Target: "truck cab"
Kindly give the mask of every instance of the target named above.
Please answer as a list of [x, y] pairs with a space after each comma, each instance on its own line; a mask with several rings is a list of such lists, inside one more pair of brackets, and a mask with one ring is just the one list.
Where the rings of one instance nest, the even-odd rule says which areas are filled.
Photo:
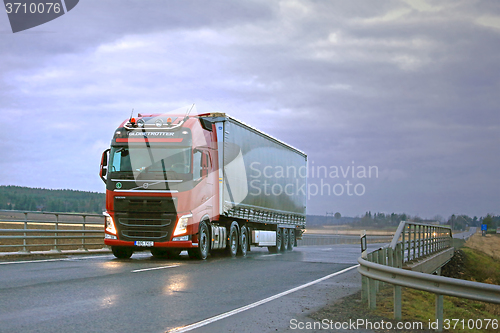
[[132, 118], [123, 122], [115, 131], [110, 148], [103, 153], [100, 175], [106, 186], [106, 213], [105, 244], [111, 246], [114, 254], [120, 258], [130, 257], [135, 250], [151, 249], [153, 254], [159, 256], [174, 256], [179, 254], [182, 249], [187, 249], [191, 257], [204, 257], [199, 253], [198, 224], [192, 221], [213, 220], [215, 216], [218, 205], [215, 187], [218, 183], [218, 156], [214, 144], [216, 134], [211, 123], [204, 121], [201, 117], [178, 114], [138, 114], [137, 118]]

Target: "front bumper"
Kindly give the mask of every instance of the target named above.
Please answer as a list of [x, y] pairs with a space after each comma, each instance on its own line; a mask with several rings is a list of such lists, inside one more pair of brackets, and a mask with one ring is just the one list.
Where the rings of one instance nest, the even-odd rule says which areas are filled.
[[[197, 248], [199, 243], [194, 243], [190, 240], [188, 241], [176, 241], [158, 242], [154, 242], [154, 247], [174, 248], [179, 249], [184, 249]], [[131, 247], [139, 249], [146, 249], [152, 247], [135, 246], [133, 241], [126, 241], [109, 239], [105, 239], [103, 244], [110, 246], [118, 246]]]

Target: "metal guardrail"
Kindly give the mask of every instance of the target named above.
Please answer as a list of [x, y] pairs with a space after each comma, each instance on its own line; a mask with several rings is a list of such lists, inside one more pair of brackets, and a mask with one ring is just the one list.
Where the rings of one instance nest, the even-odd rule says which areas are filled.
[[[302, 239], [297, 241], [297, 246], [313, 246], [347, 244], [359, 244], [359, 236], [355, 235], [331, 234], [308, 234], [306, 233], [302, 235]], [[368, 235], [367, 238], [369, 244], [376, 243], [384, 243], [389, 242], [392, 238], [392, 236], [388, 236]]]
[[[87, 250], [87, 246], [104, 246], [103, 240], [104, 236], [104, 216], [96, 214], [51, 212], [29, 211], [0, 210], [0, 214], [5, 215], [10, 215], [10, 217], [0, 217], [0, 249], [5, 248], [22, 248], [21, 253], [29, 253], [29, 248], [36, 247], [40, 247], [44, 248], [49, 247], [55, 252], [60, 252], [60, 247], [72, 247], [79, 246], [80, 249]], [[48, 244], [29, 243], [28, 240], [53, 240], [54, 243]], [[54, 229], [42, 229], [41, 225], [50, 225]], [[13, 228], [11, 226], [22, 223], [23, 228]], [[87, 240], [100, 239], [100, 242], [87, 243]], [[60, 242], [60, 240], [74, 240], [77, 242]], [[15, 244], [1, 244], [10, 241]], [[14, 242], [17, 240], [22, 240], [22, 242]]]
[[[436, 297], [436, 318], [438, 322], [438, 332], [443, 330], [443, 295], [465, 298], [474, 300], [500, 304], [500, 286], [451, 278], [403, 269], [419, 260], [437, 256], [441, 253], [453, 251], [451, 228], [406, 222], [402, 221], [390, 245], [368, 254], [363, 254], [358, 260], [359, 266], [358, 270], [362, 276], [362, 297], [371, 309], [376, 308], [376, 295], [380, 283], [388, 283], [394, 285], [394, 319], [402, 320], [401, 286], [434, 293]], [[436, 273], [441, 273], [439, 268]], [[446, 261], [440, 264], [444, 265]]]
[[452, 230], [448, 227], [430, 225], [403, 221], [400, 224], [388, 248], [393, 251], [394, 267], [402, 268], [406, 264], [410, 263], [428, 255], [435, 253], [452, 246]]

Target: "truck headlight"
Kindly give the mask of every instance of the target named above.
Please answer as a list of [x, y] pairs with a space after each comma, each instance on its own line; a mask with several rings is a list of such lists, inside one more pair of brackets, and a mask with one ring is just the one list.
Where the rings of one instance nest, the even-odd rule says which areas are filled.
[[111, 234], [116, 235], [117, 233], [112, 217], [107, 213], [103, 213], [105, 216], [105, 231]]
[[187, 227], [189, 218], [192, 218], [192, 214], [187, 214], [189, 215], [185, 215], [180, 218], [179, 219], [176, 226], [173, 236], [175, 236], [183, 234], [187, 232]]

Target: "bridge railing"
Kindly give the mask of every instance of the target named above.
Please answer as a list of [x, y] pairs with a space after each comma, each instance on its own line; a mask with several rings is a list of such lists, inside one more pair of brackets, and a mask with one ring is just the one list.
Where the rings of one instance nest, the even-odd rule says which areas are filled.
[[29, 253], [31, 248], [44, 249], [50, 249], [55, 252], [60, 252], [61, 248], [78, 248], [82, 250], [86, 250], [90, 247], [103, 247], [104, 229], [104, 215], [94, 214], [74, 213], [31, 211], [0, 210], [0, 251], [20, 249], [20, 253]]
[[[362, 298], [372, 310], [376, 308], [376, 295], [383, 282], [393, 285], [394, 291], [394, 319], [402, 320], [402, 312], [401, 287], [406, 287], [434, 293], [436, 297], [436, 318], [438, 322], [438, 331], [442, 331], [443, 325], [443, 295], [458, 297], [487, 302], [500, 304], [500, 286], [456, 279], [429, 274], [435, 272], [440, 273], [440, 268], [453, 256], [452, 237], [451, 228], [407, 222], [402, 221], [390, 245], [364, 255], [358, 259], [359, 266], [358, 270], [362, 276]], [[420, 271], [411, 271], [415, 267]], [[429, 260], [431, 264], [425, 265]]]

